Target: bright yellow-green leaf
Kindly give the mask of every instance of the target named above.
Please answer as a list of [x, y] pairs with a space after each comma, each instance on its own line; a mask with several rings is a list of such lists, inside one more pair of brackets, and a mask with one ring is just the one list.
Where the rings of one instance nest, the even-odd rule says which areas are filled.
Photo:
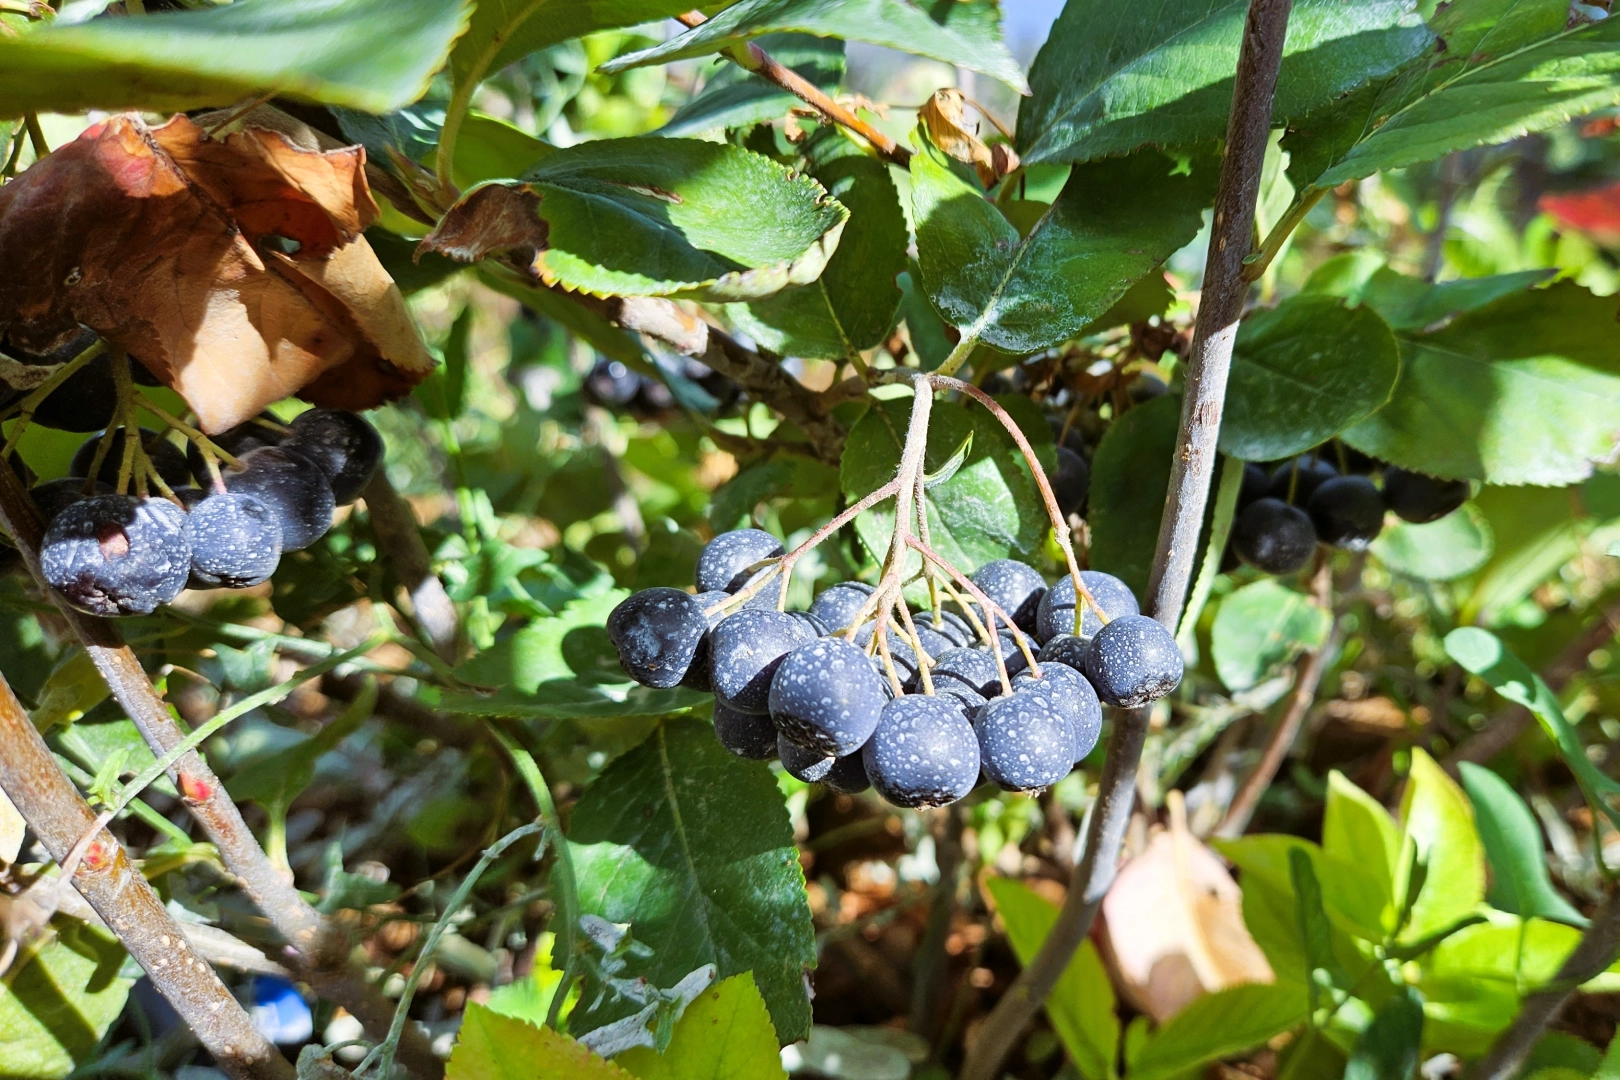
[[1323, 850], [1330, 856], [1369, 875], [1387, 905], [1393, 904], [1393, 892], [1400, 854], [1400, 835], [1394, 820], [1382, 805], [1337, 770], [1332, 770], [1329, 775], [1323, 827]]
[[646, 1046], [634, 1047], [615, 1058], [616, 1062], [641, 1080], [770, 1080], [784, 1077], [777, 1037], [764, 1002], [750, 973], [741, 973], [711, 986], [688, 1006], [676, 1026], [668, 1048], [661, 1054]]
[[1403, 860], [1412, 849], [1428, 864], [1423, 887], [1413, 906], [1411, 918], [1401, 937], [1409, 942], [1449, 927], [1478, 909], [1485, 896], [1485, 853], [1474, 823], [1472, 808], [1465, 793], [1424, 750], [1413, 749], [1411, 770], [1401, 805]]
[[532, 1080], [540, 1076], [548, 1080], [631, 1080], [631, 1073], [603, 1059], [565, 1034], [499, 1014], [476, 1003], [467, 1005], [456, 1044], [446, 1068], [446, 1080]]
[[116, 977], [126, 953], [110, 933], [64, 917], [54, 923], [55, 936], [34, 952], [19, 954], [0, 986], [0, 1075], [48, 1080], [64, 1077], [90, 1057], [101, 1038], [123, 1009], [132, 980]]

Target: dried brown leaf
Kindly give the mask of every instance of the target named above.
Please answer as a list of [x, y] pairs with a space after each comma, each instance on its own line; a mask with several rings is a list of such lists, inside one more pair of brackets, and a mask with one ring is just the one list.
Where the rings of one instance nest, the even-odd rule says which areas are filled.
[[0, 335], [23, 350], [42, 354], [86, 325], [135, 357], [187, 400], [205, 431], [219, 431], [255, 415], [267, 404], [298, 392], [319, 404], [365, 409], [399, 396], [428, 374], [434, 364], [411, 324], [403, 299], [360, 233], [378, 214], [365, 182], [363, 149], [306, 149], [285, 133], [251, 126], [216, 139], [184, 116], [154, 128], [132, 115], [119, 115], [89, 129], [0, 189]]
[[934, 144], [952, 158], [973, 165], [982, 183], [987, 189], [1019, 166], [1019, 158], [1009, 145], [1002, 144], [989, 146], [978, 137], [975, 125], [970, 125], [965, 118], [965, 106], [970, 102], [961, 91], [953, 88], [938, 89], [920, 108], [918, 114]]

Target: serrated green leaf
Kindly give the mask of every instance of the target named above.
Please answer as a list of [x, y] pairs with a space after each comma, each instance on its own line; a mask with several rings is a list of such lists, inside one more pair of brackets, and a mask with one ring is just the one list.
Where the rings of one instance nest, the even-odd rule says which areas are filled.
[[768, 33], [793, 32], [868, 42], [941, 61], [991, 76], [1022, 92], [1028, 90], [1022, 71], [998, 35], [965, 34], [930, 17], [920, 6], [901, 0], [741, 0], [709, 20], [657, 46], [614, 59], [599, 69], [609, 74], [638, 66], [703, 56], [722, 51]]
[[1584, 480], [1596, 462], [1612, 456], [1620, 423], [1620, 341], [1613, 332], [1617, 303], [1613, 297], [1598, 297], [1570, 281], [1543, 289], [1514, 293], [1462, 315], [1435, 332], [1402, 335], [1402, 373], [1388, 404], [1342, 434], [1345, 441], [1359, 450], [1399, 466], [1446, 478], [1482, 479], [1493, 484], [1559, 486]]
[[[586, 790], [571, 814], [568, 833], [582, 912], [629, 925], [632, 936], [653, 951], [626, 974], [669, 987], [701, 965], [715, 963], [720, 978], [750, 970], [769, 1009], [778, 1038], [788, 1042], [803, 1037], [811, 1023], [803, 973], [815, 963], [814, 934], [789, 816], [768, 769], [738, 759], [720, 746], [707, 723], [685, 720], [665, 723], [641, 745], [614, 761]], [[582, 1033], [635, 1012], [639, 1006], [605, 994], [589, 979], [570, 1026]]]
[[419, 98], [468, 21], [466, 0], [254, 0], [203, 10], [152, 13], [149, 17], [100, 19], [77, 25], [37, 24], [26, 33], [0, 35], [0, 113], [14, 115], [29, 110], [57, 112], [134, 109], [160, 113], [231, 104], [268, 93], [384, 114]]
[[1420, 524], [1398, 521], [1386, 527], [1369, 550], [1393, 572], [1423, 580], [1448, 581], [1464, 576], [1480, 568], [1490, 559], [1494, 548], [1494, 539], [1489, 524], [1476, 505], [1468, 503], [1457, 511], [1433, 522]]
[[[493, 253], [522, 251], [530, 273], [544, 283], [595, 295], [670, 296], [723, 302], [756, 299], [817, 279], [836, 248], [849, 212], [812, 179], [792, 172], [768, 158], [731, 145], [698, 140], [642, 137], [594, 141], [556, 150], [516, 184], [488, 185], [474, 190], [451, 209], [422, 246], [471, 262]], [[523, 214], [534, 214], [533, 224], [520, 223]]]
[[1302, 120], [1283, 143], [1292, 156], [1290, 172], [1299, 188], [1328, 188], [1384, 170], [1438, 158], [1449, 152], [1507, 140], [1564, 123], [1572, 117], [1620, 102], [1620, 25], [1606, 19], [1567, 30], [1569, 7], [1560, 0], [1459, 0], [1438, 10], [1432, 24], [1442, 43], [1381, 84], [1374, 84]]
[[1389, 325], [1369, 306], [1349, 308], [1341, 302], [1325, 296], [1302, 295], [1246, 317], [1238, 329], [1219, 442], [1224, 453], [1249, 461], [1266, 461], [1292, 457], [1322, 443], [1377, 410], [1389, 400], [1400, 371], [1399, 347]]
[[1422, 1004], [1412, 992], [1403, 988], [1381, 1006], [1368, 1026], [1359, 1036], [1349, 1058], [1343, 1080], [1407, 1080], [1414, 1075], [1421, 1058], [1424, 1012]]
[[1376, 310], [1395, 331], [1419, 331], [1452, 316], [1485, 306], [1498, 299], [1546, 283], [1555, 273], [1549, 270], [1533, 270], [1435, 283], [1398, 273], [1383, 265], [1383, 255], [1369, 248], [1336, 255], [1317, 268], [1302, 286], [1302, 292], [1341, 296], [1353, 304], [1366, 304]]
[[843, 358], [880, 343], [893, 325], [902, 294], [895, 277], [906, 267], [909, 232], [889, 168], [875, 159], [853, 155], [838, 158], [812, 169], [810, 175], [849, 211], [850, 219], [837, 248], [817, 280], [751, 303], [728, 305], [725, 313], [747, 334], [765, 348], [780, 355], [808, 358]]
[[550, 1080], [630, 1080], [631, 1075], [614, 1063], [606, 1061], [565, 1034], [501, 1014], [477, 1003], [468, 1003], [445, 1073], [446, 1080], [518, 1080], [542, 1076]]
[[[657, 134], [669, 136], [693, 136], [714, 130], [744, 127], [777, 119], [803, 103], [800, 98], [736, 64], [725, 64], [712, 69], [701, 91], [673, 114]], [[776, 61], [825, 92], [831, 93], [843, 79], [845, 68], [845, 49], [843, 41], [804, 34], [767, 34], [756, 41]]]
[[1092, 533], [1091, 566], [1121, 578], [1138, 597], [1146, 593], [1180, 420], [1180, 397], [1166, 395], [1131, 408], [1110, 425], [1093, 457], [1088, 519]]
[[1190, 173], [1157, 149], [1076, 167], [1053, 205], [1023, 238], [997, 207], [954, 171], [951, 162], [918, 131], [918, 150], [911, 163], [913, 215], [924, 288], [940, 313], [963, 332], [1009, 353], [1031, 352], [1062, 343], [1105, 314], [1131, 288], [1198, 233], [1204, 208], [1212, 198], [1219, 167], [1212, 153], [1201, 153], [1190, 161]]
[[616, 1063], [641, 1080], [768, 1080], [785, 1077], [778, 1042], [767, 1008], [750, 973], [742, 973], [714, 984], [689, 1004], [677, 1023], [671, 1041], [662, 1054], [646, 1046], [634, 1047], [615, 1058]]
[[500, 0], [478, 0], [464, 35], [458, 40], [448, 62], [452, 79], [458, 88], [470, 81], [479, 81], [531, 53], [566, 40], [600, 30], [632, 26], [674, 16], [694, 7], [690, 0]]
[[60, 916], [53, 923], [54, 933], [43, 946], [18, 954], [0, 987], [0, 1071], [8, 1076], [58, 1080], [91, 1059], [104, 1035], [123, 1010], [133, 980], [117, 976], [126, 954], [112, 933]]
[[1130, 1065], [1130, 1080], [1170, 1080], [1206, 1063], [1250, 1049], [1305, 1021], [1310, 1009], [1303, 986], [1279, 983], [1238, 985], [1199, 997], [1169, 1020], [1150, 1036]]
[[[1224, 136], [1247, 3], [1242, 0], [1174, 0], [1146, 5], [1125, 0], [1072, 0], [1064, 8], [1030, 71], [1033, 94], [1020, 105], [1017, 147], [1028, 162], [1080, 161], [1126, 152], [1147, 144], [1176, 145]], [[1391, 70], [1422, 51], [1433, 39], [1409, 1], [1369, 0], [1348, 5], [1332, 0], [1303, 0], [1292, 7], [1273, 113], [1277, 121], [1299, 116]]]
[[1506, 781], [1485, 767], [1465, 761], [1459, 765], [1462, 784], [1470, 800], [1492, 875], [1487, 899], [1495, 908], [1527, 918], [1535, 916], [1584, 928], [1589, 923], [1552, 885], [1542, 844], [1541, 833], [1531, 810]]
[[[971, 435], [971, 447], [962, 466], [947, 480], [929, 489], [925, 495], [933, 549], [967, 573], [998, 557], [1029, 558], [1040, 546], [1050, 522], [1032, 475], [1017, 448], [1000, 424], [983, 407], [940, 401], [931, 408], [925, 471], [938, 472]], [[875, 402], [849, 432], [841, 460], [840, 485], [852, 502], [893, 479], [910, 414], [910, 397]], [[886, 553], [893, 528], [893, 500], [888, 500], [856, 518], [856, 531], [869, 552]], [[1051, 445], [1050, 430], [1025, 432], [1033, 445]], [[913, 554], [910, 565], [921, 564]]]
[[1217, 674], [1229, 690], [1247, 690], [1303, 650], [1320, 648], [1326, 641], [1332, 626], [1332, 615], [1308, 597], [1268, 578], [1238, 588], [1221, 602], [1211, 632], [1212, 654]]
[[[1485, 852], [1474, 823], [1472, 808], [1464, 792], [1425, 751], [1414, 747], [1411, 768], [1401, 805], [1402, 853], [1414, 851], [1427, 865], [1427, 875], [1412, 907], [1411, 918], [1399, 938], [1405, 943], [1449, 927], [1477, 910], [1485, 894]], [[1404, 891], [1398, 881], [1397, 894]]]
[[[1088, 940], [1074, 953], [1043, 1005], [1053, 1026], [1083, 1080], [1111, 1080], [1115, 1077], [1120, 1029], [1113, 989], [1095, 946]], [[1013, 879], [989, 876], [984, 883], [994, 899], [997, 911], [1021, 965], [1026, 965], [1034, 958], [1057, 919], [1058, 907]]]

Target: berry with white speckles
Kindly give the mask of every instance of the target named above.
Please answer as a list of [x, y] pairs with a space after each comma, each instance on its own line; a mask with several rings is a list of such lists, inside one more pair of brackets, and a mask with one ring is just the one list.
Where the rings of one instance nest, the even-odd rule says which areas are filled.
[[768, 712], [771, 683], [779, 664], [794, 648], [817, 639], [808, 623], [782, 612], [749, 608], [729, 616], [710, 632], [710, 675], [715, 694], [722, 703], [740, 711], [762, 714]]
[[854, 753], [871, 737], [886, 702], [881, 679], [861, 649], [839, 637], [816, 639], [793, 650], [782, 661], [772, 677], [768, 699], [769, 713], [784, 737], [805, 749], [841, 757]]
[[1096, 636], [1087, 655], [1085, 674], [1103, 701], [1118, 707], [1135, 708], [1148, 704], [1173, 691], [1183, 677], [1184, 661], [1173, 637], [1161, 624], [1145, 616], [1131, 616], [1113, 621]]
[[1072, 770], [1075, 760], [1076, 735], [1074, 726], [1055, 702], [1051, 693], [1035, 689], [1026, 689], [992, 701], [976, 715], [973, 725], [979, 744], [982, 768], [989, 779], [1006, 791], [1043, 790], [1060, 781]]
[[1011, 559], [1000, 559], [984, 564], [971, 578], [974, 584], [1009, 616], [1018, 627], [1028, 632], [1034, 632], [1039, 609], [1047, 589], [1046, 583], [1039, 573], [1024, 563]]
[[837, 761], [835, 757], [802, 748], [778, 734], [777, 750], [785, 772], [804, 783], [819, 783], [825, 780]]
[[818, 594], [808, 611], [820, 618], [835, 632], [845, 629], [853, 622], [855, 616], [873, 592], [873, 587], [861, 582], [850, 581], [836, 583]]
[[992, 654], [987, 650], [968, 648], [956, 648], [941, 654], [931, 672], [936, 688], [948, 682], [953, 682], [971, 688], [979, 694], [987, 697], [1000, 692], [999, 676]]
[[861, 752], [867, 773], [875, 789], [887, 802], [904, 807], [942, 806], [965, 797], [977, 783], [980, 769], [979, 747], [970, 723], [955, 701], [913, 694], [893, 701], [885, 707], [874, 735]]
[[784, 550], [779, 540], [769, 533], [758, 529], [740, 529], [718, 534], [705, 545], [698, 558], [696, 570], [696, 586], [702, 592], [721, 590], [734, 593], [743, 587], [751, 577], [750, 568], [761, 561], [782, 555]]
[[703, 608], [695, 597], [678, 589], [659, 587], [637, 592], [616, 606], [607, 619], [606, 628], [624, 669], [635, 681], [651, 687], [665, 689], [676, 686], [686, 674], [708, 628]]
[[1027, 672], [1013, 680], [1014, 692], [1029, 690], [1048, 694], [1065, 719], [1070, 723], [1074, 738], [1073, 761], [1078, 762], [1088, 755], [1094, 747], [1101, 731], [1102, 709], [1098, 694], [1087, 678], [1079, 670], [1052, 660], [1041, 664], [1041, 678]]
[[[1052, 585], [1041, 601], [1036, 635], [1043, 644], [1060, 634], [1075, 634], [1074, 618], [1076, 594], [1072, 578], [1065, 576]], [[1117, 577], [1097, 571], [1082, 571], [1081, 578], [1087, 589], [1110, 619], [1140, 613], [1138, 602], [1128, 586]], [[1089, 641], [1102, 627], [1103, 623], [1092, 606], [1087, 603], [1078, 636], [1083, 641]]]

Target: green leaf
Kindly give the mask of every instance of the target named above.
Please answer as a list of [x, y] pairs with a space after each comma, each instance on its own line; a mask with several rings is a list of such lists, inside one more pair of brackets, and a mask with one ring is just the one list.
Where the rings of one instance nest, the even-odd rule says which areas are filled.
[[1302, 986], [1281, 983], [1238, 985], [1199, 997], [1159, 1028], [1147, 1041], [1135, 1058], [1129, 1073], [1131, 1080], [1171, 1080], [1196, 1067], [1250, 1049], [1304, 1022], [1310, 1009]]
[[1457, 314], [1483, 307], [1498, 299], [1545, 283], [1555, 272], [1548, 270], [1534, 270], [1434, 283], [1399, 273], [1384, 266], [1382, 255], [1368, 248], [1332, 257], [1314, 271], [1302, 287], [1302, 292], [1342, 296], [1353, 304], [1366, 304], [1378, 312], [1393, 329], [1418, 331]]
[[1383, 806], [1336, 769], [1329, 773], [1322, 832], [1324, 852], [1346, 865], [1356, 867], [1383, 899], [1386, 911], [1392, 914], [1395, 881], [1400, 855], [1400, 837], [1395, 823]]
[[1320, 648], [1325, 643], [1332, 626], [1332, 615], [1310, 598], [1271, 579], [1263, 579], [1237, 589], [1220, 603], [1211, 632], [1211, 646], [1216, 672], [1229, 690], [1248, 690], [1303, 650]]
[[1476, 911], [1485, 895], [1485, 852], [1474, 824], [1471, 805], [1462, 790], [1426, 752], [1414, 747], [1410, 772], [1401, 805], [1402, 852], [1414, 851], [1428, 866], [1422, 889], [1412, 906], [1412, 914], [1399, 939], [1410, 942], [1448, 927]]
[[1544, 681], [1504, 647], [1499, 639], [1488, 631], [1477, 627], [1460, 627], [1447, 634], [1444, 642], [1447, 653], [1467, 671], [1486, 680], [1501, 696], [1528, 709], [1538, 720], [1567, 766], [1580, 782], [1590, 802], [1619, 827], [1620, 816], [1608, 799], [1620, 794], [1620, 784], [1599, 770], [1587, 756], [1578, 736], [1563, 713], [1556, 697]]
[[1180, 398], [1167, 394], [1131, 408], [1110, 425], [1093, 457], [1088, 519], [1092, 532], [1091, 560], [1093, 567], [1121, 578], [1137, 596], [1145, 596], [1168, 485], [1180, 417]]
[[646, 1046], [633, 1047], [616, 1058], [616, 1063], [641, 1080], [769, 1080], [774, 1077], [785, 1079], [778, 1042], [765, 1003], [750, 974], [743, 973], [713, 984], [688, 1006], [675, 1027], [671, 1042], [662, 1054]]
[[1598, 297], [1570, 281], [1543, 289], [1514, 293], [1462, 315], [1434, 333], [1403, 336], [1401, 376], [1389, 404], [1342, 435], [1354, 448], [1397, 465], [1444, 478], [1483, 479], [1492, 484], [1557, 486], [1578, 482], [1614, 452], [1614, 433], [1620, 429], [1620, 341], [1613, 332], [1617, 303], [1613, 297]]
[[466, 0], [254, 0], [203, 10], [153, 13], [149, 17], [100, 19], [77, 25], [39, 24], [27, 33], [0, 34], [0, 115], [26, 111], [79, 112], [94, 109], [165, 112], [226, 105], [270, 93], [383, 114], [419, 98], [468, 20]]
[[[802, 1039], [811, 1021], [804, 974], [816, 962], [813, 929], [788, 813], [769, 770], [734, 757], [718, 744], [708, 724], [684, 720], [667, 722], [638, 747], [611, 763], [584, 793], [572, 812], [568, 834], [582, 912], [630, 925], [633, 938], [652, 949], [652, 956], [626, 973], [668, 987], [702, 965], [714, 963], [720, 978], [752, 970], [780, 1040]], [[607, 994], [592, 975], [571, 1018], [571, 1028], [585, 1032], [635, 1012], [639, 1006]]]
[[1311, 974], [1310, 992], [1313, 1012], [1318, 1005], [1319, 977], [1325, 977], [1333, 987], [1348, 991], [1351, 987], [1351, 980], [1338, 959], [1333, 947], [1332, 926], [1324, 905], [1320, 883], [1316, 877], [1310, 855], [1300, 847], [1289, 850], [1291, 881], [1294, 889], [1296, 921]]
[[1005, 352], [1034, 352], [1066, 341], [1103, 315], [1134, 285], [1196, 236], [1219, 174], [1216, 159], [1207, 152], [1194, 157], [1188, 168], [1156, 150], [1076, 167], [1055, 202], [1024, 238], [995, 205], [954, 171], [951, 162], [918, 131], [918, 151], [911, 163], [913, 213], [924, 288], [947, 322]]
[[[1247, 4], [1244, 0], [1196, 0], [1143, 6], [1124, 0], [1072, 0], [1064, 8], [1030, 70], [1033, 95], [1022, 103], [1017, 125], [1019, 150], [1028, 162], [1080, 161], [1125, 152], [1147, 144], [1183, 144], [1224, 137]], [[1332, 100], [1416, 56], [1433, 38], [1406, 0], [1364, 0], [1350, 5], [1333, 0], [1302, 0], [1292, 8], [1273, 112], [1279, 123]]]
[[[1017, 448], [1000, 424], [983, 407], [940, 401], [932, 406], [924, 468], [929, 474], [939, 472], [968, 438], [972, 441], [966, 460], [952, 477], [926, 491], [925, 498], [933, 550], [967, 572], [999, 557], [1029, 558], [1037, 551], [1049, 529], [1049, 519], [1032, 475]], [[910, 414], [910, 396], [875, 402], [850, 430], [842, 456], [840, 478], [843, 493], [854, 501], [893, 479]], [[855, 519], [857, 532], [869, 552], [886, 553], [893, 529], [893, 500], [887, 500]], [[1050, 430], [1025, 432], [1037, 449], [1051, 444]], [[920, 559], [913, 554], [910, 564], [919, 565]]]
[[1504, 141], [1562, 124], [1572, 117], [1620, 102], [1620, 26], [1607, 19], [1565, 31], [1569, 8], [1560, 0], [1460, 0], [1438, 10], [1432, 25], [1442, 42], [1390, 79], [1364, 89], [1300, 122], [1283, 144], [1293, 157], [1290, 168], [1299, 188], [1328, 188], [1384, 170], [1437, 158], [1455, 150]]
[[1449, 581], [1469, 574], [1483, 566], [1491, 557], [1494, 547], [1494, 537], [1488, 522], [1476, 505], [1467, 502], [1459, 511], [1433, 522], [1418, 525], [1400, 520], [1386, 527], [1371, 546], [1372, 553], [1392, 571], [1422, 580]]
[[694, 5], [688, 0], [504, 0], [478, 0], [465, 32], [451, 51], [449, 66], [452, 79], [458, 90], [470, 81], [476, 82], [537, 50], [600, 30], [632, 26], [678, 15]]
[[352, 704], [315, 734], [285, 749], [252, 759], [232, 774], [227, 782], [228, 793], [236, 800], [252, 800], [267, 808], [278, 807], [283, 809], [312, 782], [317, 762], [321, 756], [335, 748], [369, 718], [376, 703], [375, 687], [356, 696]]
[[517, 1080], [543, 1076], [550, 1080], [629, 1080], [631, 1074], [559, 1032], [496, 1013], [483, 1005], [468, 1003], [454, 1048], [445, 1070], [446, 1080]]
[[1028, 91], [1023, 72], [997, 35], [965, 34], [930, 17], [920, 6], [901, 0], [741, 0], [704, 23], [654, 47], [614, 59], [598, 69], [609, 74], [638, 66], [704, 56], [740, 45], [766, 33], [788, 31], [867, 42], [934, 59], [991, 76], [1021, 92]]
[[1570, 489], [1485, 486], [1473, 501], [1489, 525], [1494, 540], [1492, 556], [1479, 571], [1474, 587], [1458, 614], [1460, 622], [1492, 625], [1571, 559], [1579, 554], [1588, 523], [1574, 516], [1575, 504]]
[[[720, 129], [740, 128], [777, 119], [802, 103], [798, 97], [734, 63], [712, 68], [702, 90], [676, 112], [657, 133], [668, 136], [693, 136]], [[776, 61], [822, 90], [831, 94], [843, 79], [845, 68], [845, 49], [843, 41], [804, 34], [770, 34], [757, 41]]]
[[58, 1080], [95, 1056], [99, 1042], [122, 1011], [133, 980], [117, 976], [127, 956], [112, 933], [62, 916], [52, 922], [54, 933], [44, 945], [17, 955], [0, 987], [0, 1069], [8, 1076]]
[[[1073, 955], [1044, 1003], [1047, 1015], [1083, 1080], [1114, 1080], [1120, 1030], [1113, 989], [1094, 944], [1087, 939]], [[1058, 907], [1013, 879], [991, 876], [985, 880], [1020, 965], [1027, 965], [1039, 950], [1057, 918]]]
[[1620, 1080], [1620, 1032], [1616, 1037], [1611, 1039], [1598, 1070], [1593, 1076], [1593, 1080]]
[[1540, 829], [1531, 810], [1507, 782], [1488, 768], [1464, 761], [1460, 766], [1461, 781], [1470, 800], [1492, 874], [1487, 899], [1497, 908], [1526, 918], [1536, 916], [1584, 928], [1589, 923], [1552, 885], [1546, 862]]
[[1400, 371], [1399, 345], [1386, 322], [1369, 305], [1353, 308], [1326, 296], [1301, 295], [1245, 317], [1238, 330], [1219, 443], [1224, 453], [1249, 461], [1266, 461], [1292, 457], [1322, 443], [1377, 410], [1389, 400]]
[[902, 295], [895, 277], [906, 268], [909, 233], [893, 180], [883, 162], [852, 154], [813, 168], [809, 174], [850, 211], [850, 221], [838, 246], [818, 280], [745, 305], [727, 305], [726, 314], [758, 344], [777, 354], [807, 358], [842, 358], [878, 344], [890, 332]]
[[[1321, 884], [1324, 905], [1336, 929], [1368, 941], [1382, 941], [1386, 934], [1382, 923], [1391, 895], [1364, 867], [1325, 853], [1320, 847], [1298, 838], [1281, 834], [1251, 835], [1236, 841], [1216, 841], [1216, 849], [1242, 871], [1246, 914], [1249, 910], [1247, 896], [1251, 885], [1268, 886], [1288, 901], [1278, 914], [1283, 927], [1268, 927], [1246, 916], [1246, 923], [1255, 934], [1283, 929], [1298, 943], [1300, 958], [1304, 956], [1303, 942], [1298, 939], [1292, 871], [1292, 853], [1296, 848], [1311, 857], [1316, 878]], [[1355, 951], [1347, 939], [1338, 953], [1341, 963], [1354, 972]]]
[[1421, 1058], [1424, 1012], [1421, 1002], [1411, 991], [1402, 989], [1379, 1008], [1372, 1021], [1357, 1039], [1344, 1074], [1344, 1080], [1409, 1080], [1415, 1073]]
[[563, 606], [554, 617], [535, 619], [516, 633], [500, 641], [493, 647], [463, 662], [457, 670], [458, 679], [466, 683], [514, 691], [519, 694], [534, 694], [543, 682], [572, 679], [583, 674], [593, 681], [628, 682], [615, 660], [610, 666], [595, 657], [590, 667], [577, 670], [569, 661], [566, 645], [571, 636], [603, 627], [610, 612], [629, 595], [628, 590], [610, 590], [598, 596], [571, 601]]
[[817, 279], [837, 246], [848, 212], [809, 177], [795, 174], [768, 158], [731, 145], [694, 140], [640, 137], [594, 141], [556, 150], [516, 184], [486, 185], [463, 197], [424, 242], [424, 248], [472, 262], [496, 252], [522, 252], [537, 280], [594, 295], [673, 296], [725, 302], [763, 297]]

